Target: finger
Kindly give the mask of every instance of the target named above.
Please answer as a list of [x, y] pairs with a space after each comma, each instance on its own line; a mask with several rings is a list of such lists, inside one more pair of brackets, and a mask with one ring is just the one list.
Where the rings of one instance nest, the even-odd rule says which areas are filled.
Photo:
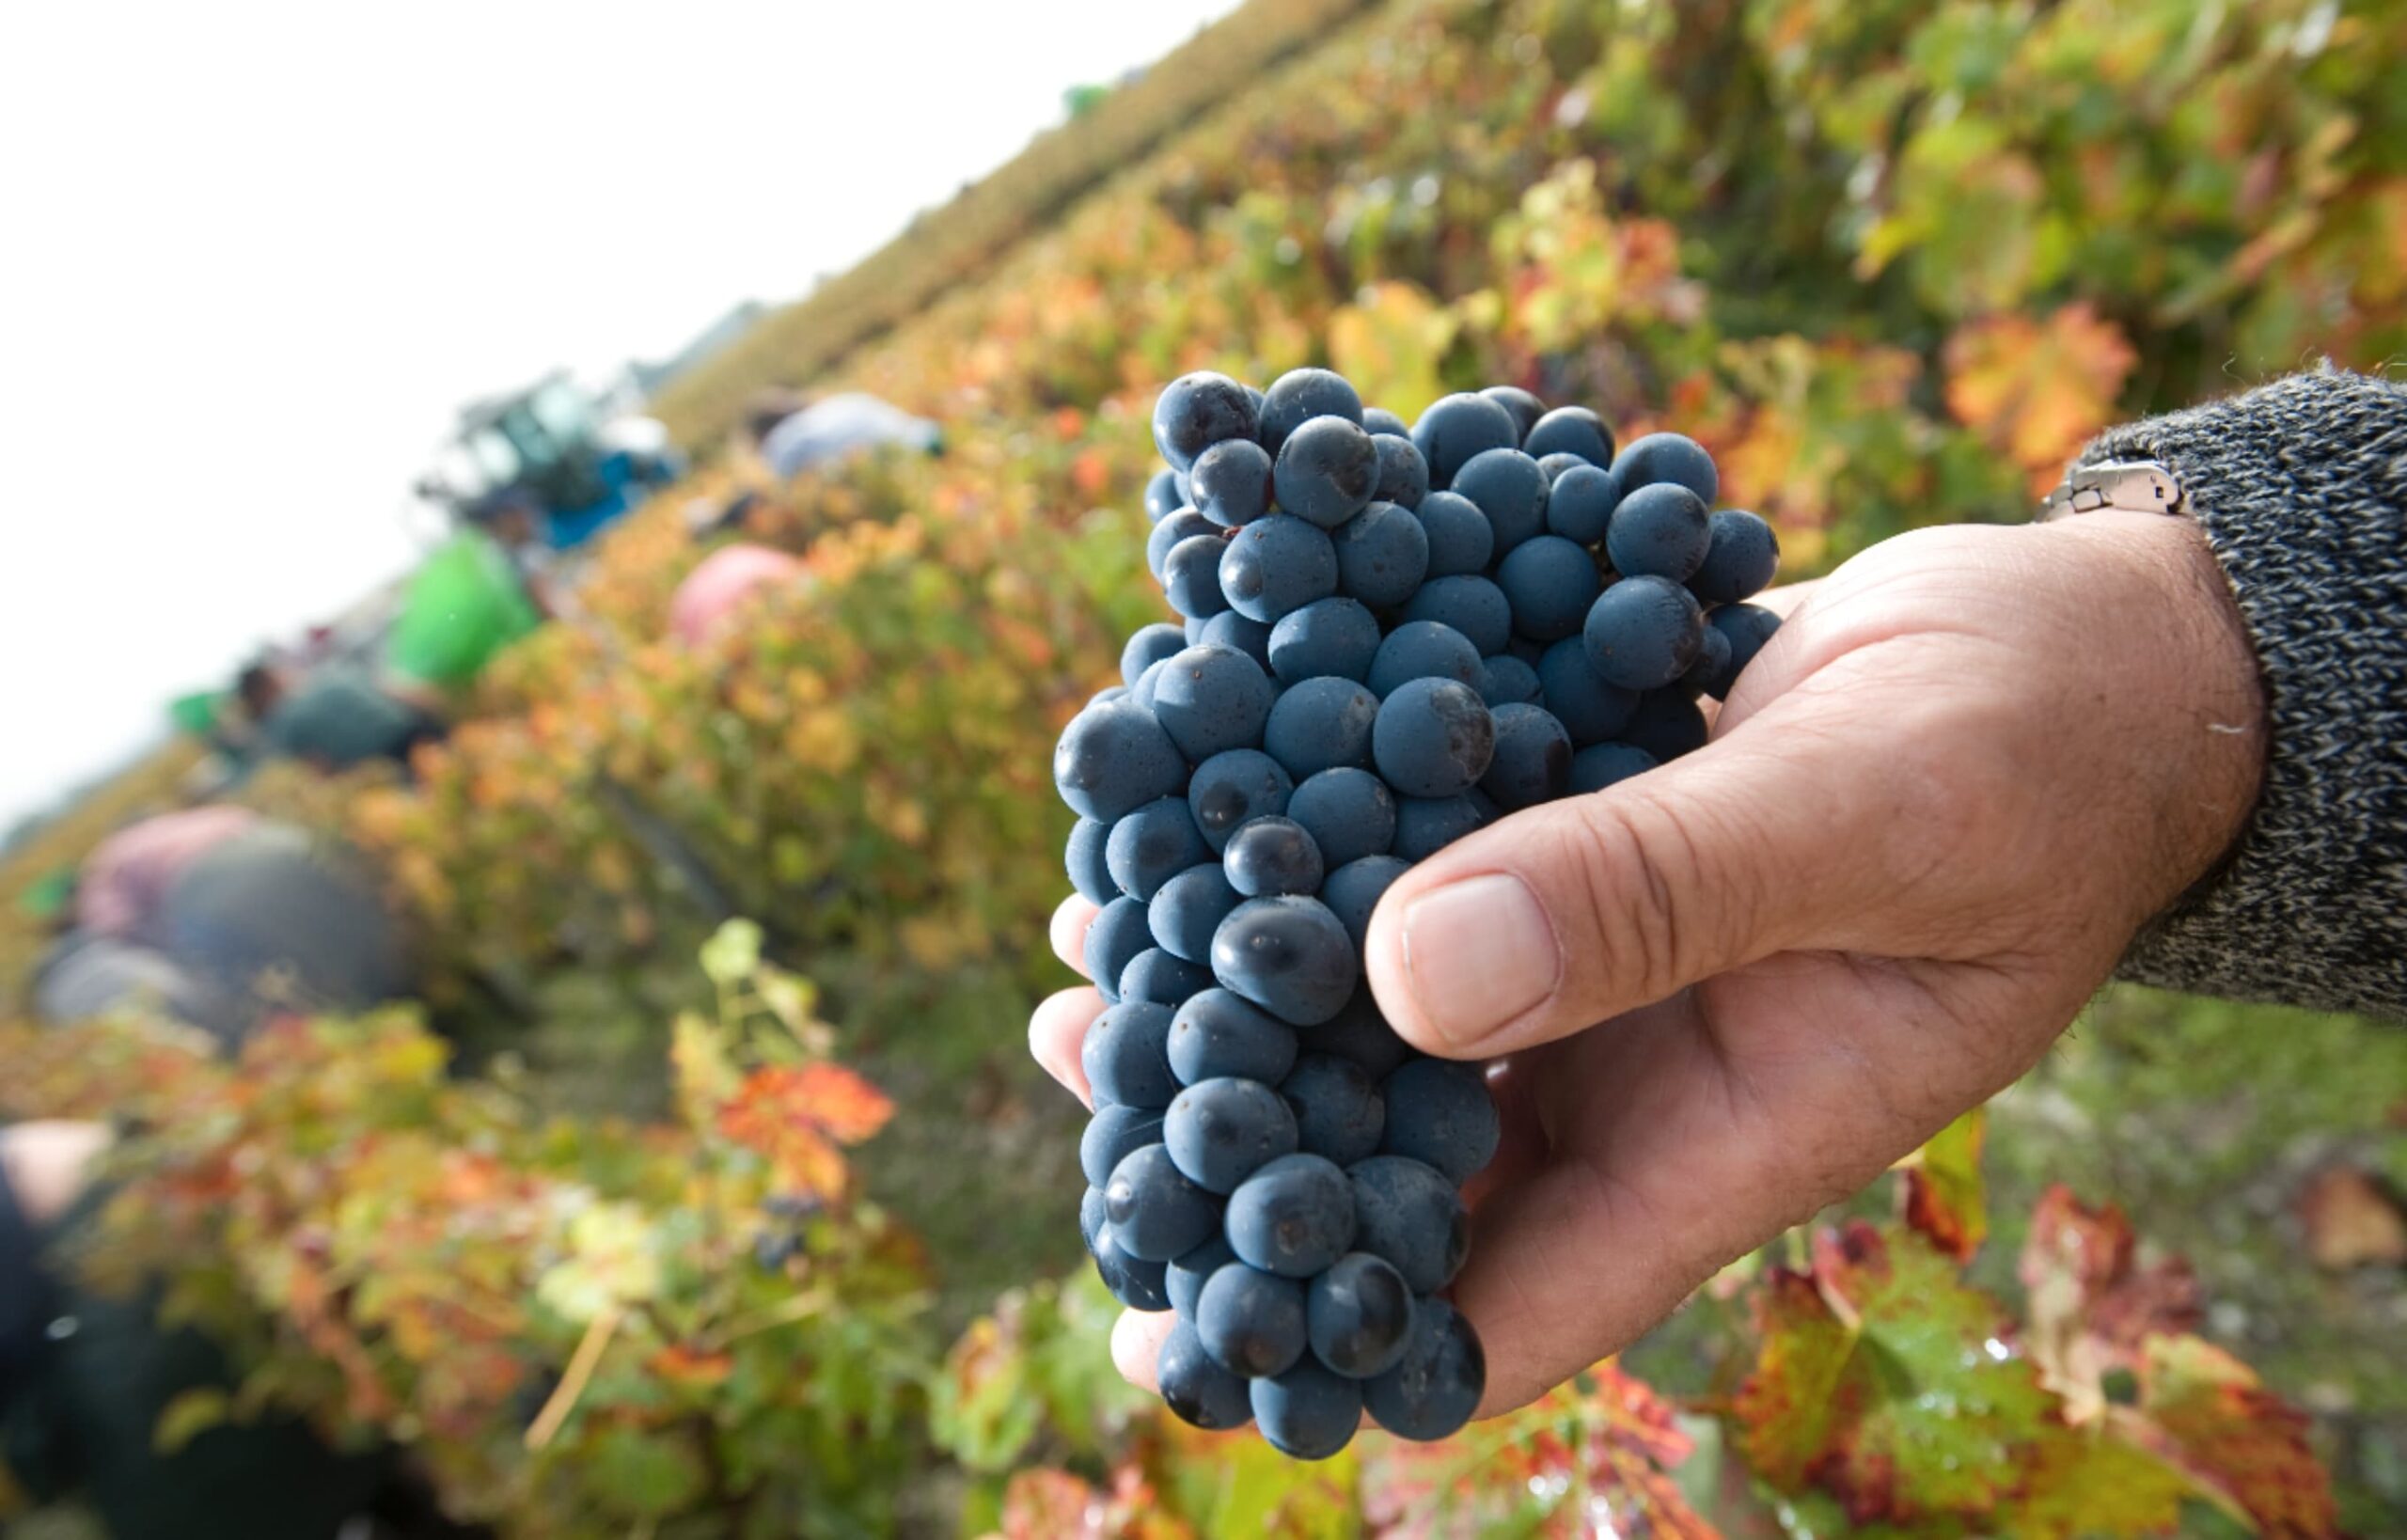
[[1161, 1347], [1175, 1324], [1175, 1315], [1169, 1312], [1143, 1312], [1131, 1310], [1122, 1312], [1111, 1331], [1110, 1346], [1114, 1366], [1125, 1378], [1147, 1391], [1158, 1391], [1157, 1364]]
[[1106, 1006], [1101, 997], [1093, 987], [1083, 986], [1059, 992], [1042, 1001], [1030, 1018], [1029, 1036], [1030, 1054], [1051, 1076], [1092, 1108], [1092, 1090], [1083, 1072], [1080, 1054], [1085, 1033]]
[[1063, 900], [1053, 914], [1049, 925], [1049, 941], [1056, 955], [1068, 966], [1084, 977], [1085, 971], [1083, 952], [1086, 932], [1101, 910], [1082, 896], [1074, 892]]

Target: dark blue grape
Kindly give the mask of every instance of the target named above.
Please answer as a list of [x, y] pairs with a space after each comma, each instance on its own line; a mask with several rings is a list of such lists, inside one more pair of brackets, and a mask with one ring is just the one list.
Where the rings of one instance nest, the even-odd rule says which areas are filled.
[[1644, 693], [1631, 717], [1619, 733], [1619, 740], [1643, 748], [1662, 763], [1705, 746], [1710, 731], [1700, 710], [1686, 693], [1675, 687]]
[[1190, 1251], [1166, 1265], [1165, 1287], [1173, 1308], [1189, 1324], [1197, 1315], [1199, 1297], [1204, 1285], [1214, 1273], [1236, 1261], [1234, 1250], [1228, 1246], [1224, 1234], [1217, 1232]]
[[1251, 1408], [1263, 1438], [1283, 1454], [1295, 1459], [1315, 1461], [1333, 1457], [1348, 1446], [1362, 1418], [1362, 1390], [1358, 1382], [1336, 1375], [1308, 1356], [1279, 1375], [1257, 1377], [1249, 1384]]
[[1145, 511], [1150, 522], [1156, 524], [1186, 504], [1187, 500], [1179, 486], [1177, 473], [1170, 468], [1158, 472], [1149, 480], [1144, 498]]
[[1215, 935], [1211, 963], [1218, 982], [1292, 1026], [1310, 1027], [1329, 1019], [1342, 1008], [1359, 978], [1359, 959], [1342, 922], [1325, 905], [1312, 898], [1289, 896], [1249, 900], [1233, 912]]
[[[1294, 780], [1276, 760], [1261, 749], [1234, 749], [1214, 756], [1197, 766], [1187, 793], [1190, 813], [1209, 850], [1219, 853], [1237, 828], [1253, 818], [1282, 813], [1293, 790]], [[1280, 708], [1273, 706], [1274, 723]]]
[[1218, 1078], [1239, 1078], [1275, 1086], [1292, 1069], [1298, 1050], [1295, 1030], [1226, 989], [1211, 988], [1189, 998], [1173, 1015], [1167, 1042], [1167, 1062], [1181, 1085], [1195, 1085]]
[[[1130, 689], [1126, 698], [1149, 714], [1153, 711], [1156, 687], [1169, 660], [1163, 659], [1148, 665], [1135, 684]], [[1189, 621], [1188, 625], [1195, 630], [1197, 639], [1188, 645], [1200, 644], [1201, 621]]]
[[1125, 895], [1105, 905], [1088, 928], [1082, 956], [1090, 980], [1109, 1002], [1118, 1002], [1118, 982], [1130, 961], [1152, 945], [1145, 904]]
[[1290, 799], [1286, 815], [1310, 834], [1328, 871], [1365, 856], [1385, 854], [1392, 845], [1395, 824], [1395, 798], [1383, 781], [1371, 773], [1354, 766], [1321, 771], [1299, 783]]
[[1339, 573], [1336, 551], [1326, 530], [1283, 512], [1256, 522], [1235, 533], [1227, 542], [1219, 580], [1232, 607], [1251, 618], [1268, 624], [1336, 591]]
[[1393, 503], [1408, 510], [1417, 508], [1430, 491], [1428, 466], [1408, 436], [1377, 434], [1374, 440], [1377, 457], [1377, 472], [1374, 489], [1374, 499]]
[[1376, 442], [1358, 425], [1342, 417], [1326, 416], [1310, 418], [1288, 435], [1277, 454], [1274, 469], [1274, 486], [1278, 503], [1283, 511], [1325, 529], [1333, 529], [1357, 514], [1370, 501], [1377, 484], [1380, 460]]
[[1600, 742], [1580, 749], [1573, 758], [1569, 791], [1571, 794], [1592, 794], [1657, 767], [1658, 761], [1652, 755], [1633, 745], [1614, 742]]
[[1288, 1278], [1307, 1279], [1324, 1270], [1351, 1247], [1355, 1231], [1353, 1193], [1345, 1172], [1329, 1159], [1309, 1154], [1287, 1154], [1254, 1170], [1230, 1195], [1224, 1218], [1226, 1236], [1241, 1261], [1252, 1267]]
[[1426, 576], [1474, 575], [1487, 570], [1494, 551], [1494, 533], [1484, 512], [1468, 498], [1450, 492], [1431, 492], [1412, 511], [1423, 525], [1430, 550]]
[[1691, 695], [1710, 694], [1718, 699], [1724, 695], [1732, 680], [1730, 667], [1732, 652], [1728, 636], [1711, 626], [1709, 621], [1703, 633], [1703, 643], [1696, 660], [1676, 683], [1676, 687]]
[[1176, 612], [1191, 620], [1205, 620], [1230, 606], [1230, 597], [1223, 591], [1220, 566], [1231, 542], [1217, 532], [1191, 536], [1173, 544], [1164, 558], [1161, 574], [1166, 599]]
[[1164, 1341], [1156, 1360], [1157, 1383], [1164, 1402], [1174, 1414], [1192, 1426], [1210, 1431], [1224, 1431], [1242, 1427], [1251, 1417], [1249, 1381], [1213, 1359], [1204, 1347], [1194, 1326], [1182, 1318]]
[[1220, 1268], [1207, 1279], [1198, 1295], [1194, 1325], [1201, 1344], [1213, 1360], [1233, 1373], [1250, 1378], [1277, 1375], [1300, 1360], [1308, 1348], [1304, 1286], [1295, 1280], [1280, 1277], [1236, 1263]]
[[1408, 440], [1410, 436], [1410, 426], [1395, 413], [1381, 408], [1364, 407], [1361, 421], [1366, 431], [1377, 436], [1393, 436]]
[[1563, 725], [1541, 707], [1526, 704], [1510, 704], [1494, 709], [1494, 754], [1479, 786], [1507, 813], [1559, 798], [1567, 793], [1574, 747]]
[[1626, 495], [1644, 486], [1668, 482], [1687, 487], [1709, 507], [1718, 498], [1718, 474], [1709, 454], [1692, 440], [1674, 432], [1656, 432], [1636, 439], [1621, 450], [1612, 467]]
[[1081, 1065], [1097, 1105], [1110, 1104], [1158, 1109], [1168, 1108], [1182, 1084], [1173, 1074], [1168, 1053], [1173, 1012], [1161, 1004], [1124, 1001], [1105, 1009], [1089, 1027], [1080, 1045]]
[[1224, 849], [1224, 874], [1232, 887], [1248, 898], [1312, 894], [1319, 888], [1325, 870], [1321, 852], [1308, 830], [1289, 817], [1256, 818], [1239, 828]]
[[1382, 1374], [1402, 1359], [1409, 1344], [1416, 1302], [1401, 1274], [1382, 1258], [1360, 1251], [1347, 1254], [1309, 1284], [1307, 1294], [1308, 1340], [1314, 1355], [1328, 1370], [1350, 1379], [1362, 1379]]
[[1480, 652], [1469, 638], [1451, 626], [1436, 621], [1410, 621], [1397, 626], [1378, 646], [1369, 668], [1368, 682], [1372, 693], [1383, 698], [1414, 679], [1447, 679], [1475, 688], [1485, 682], [1486, 672]]
[[1611, 464], [1614, 456], [1613, 433], [1596, 414], [1583, 407], [1565, 406], [1547, 413], [1531, 428], [1522, 444], [1523, 450], [1537, 459], [1555, 454], [1574, 454], [1600, 469]]
[[1367, 766], [1371, 762], [1372, 732], [1380, 702], [1371, 690], [1348, 678], [1322, 676], [1305, 680], [1283, 692], [1273, 707], [1265, 733], [1265, 749], [1290, 775], [1299, 780], [1326, 769], [1345, 765]]
[[1430, 1294], [1450, 1282], [1469, 1254], [1469, 1218], [1454, 1184], [1432, 1166], [1406, 1156], [1381, 1155], [1357, 1163], [1348, 1171], [1357, 1223], [1355, 1249], [1377, 1254], [1397, 1268], [1416, 1295]]
[[1422, 1058], [1406, 1064], [1390, 1076], [1380, 1090], [1388, 1110], [1381, 1153], [1421, 1160], [1459, 1186], [1487, 1166], [1498, 1147], [1501, 1124], [1481, 1064]]
[[1125, 966], [1120, 978], [1118, 993], [1123, 1002], [1141, 1001], [1174, 1007], [1213, 983], [1208, 968], [1155, 947], [1140, 953]]
[[1258, 746], [1278, 690], [1259, 664], [1241, 651], [1206, 642], [1185, 650], [1167, 661], [1154, 686], [1152, 708], [1162, 727], [1188, 761], [1200, 762], [1226, 750]]
[[1129, 637], [1122, 652], [1121, 667], [1124, 683], [1132, 688], [1150, 665], [1175, 654], [1188, 645], [1182, 627], [1166, 623], [1156, 623], [1141, 627]]
[[[1566, 472], [1576, 468], [1589, 466], [1590, 463], [1579, 455], [1557, 451], [1538, 458], [1537, 463], [1549, 480], [1550, 491]], [[1551, 518], [1551, 499], [1550, 509]]]
[[1122, 1157], [1104, 1190], [1110, 1234], [1123, 1249], [1141, 1260], [1166, 1263], [1202, 1244], [1219, 1229], [1221, 1203], [1218, 1198], [1196, 1186], [1178, 1171], [1163, 1145], [1147, 1144]]
[[[1137, 1148], [1164, 1141], [1166, 1116], [1162, 1110], [1139, 1108], [1116, 1104], [1099, 1105], [1081, 1137], [1080, 1167], [1089, 1184], [1099, 1190], [1108, 1185], [1111, 1173], [1121, 1160]], [[1284, 1102], [1280, 1102], [1280, 1110], [1285, 1112]]]
[[1108, 1218], [1102, 1189], [1090, 1186], [1085, 1188], [1082, 1196], [1079, 1214], [1080, 1230], [1085, 1245], [1092, 1255]]
[[1568, 539], [1551, 534], [1536, 536], [1510, 551], [1500, 563], [1495, 581], [1510, 605], [1514, 630], [1520, 636], [1549, 643], [1580, 634], [1589, 609], [1604, 587], [1589, 550]]
[[1183, 618], [1180, 623], [1183, 636], [1189, 646], [1200, 644], [1204, 639], [1204, 633], [1209, 622], [1208, 618]]
[[1770, 584], [1777, 573], [1779, 551], [1777, 535], [1770, 524], [1753, 512], [1727, 509], [1710, 514], [1710, 543], [1705, 559], [1689, 580], [1690, 589], [1705, 603], [1730, 604], [1748, 599]]
[[1374, 728], [1373, 753], [1379, 775], [1402, 796], [1430, 798], [1457, 795], [1474, 786], [1489, 766], [1495, 748], [1494, 718], [1474, 689], [1455, 680], [1417, 679], [1398, 686], [1381, 704]]
[[1124, 1307], [1143, 1312], [1158, 1312], [1170, 1309], [1163, 1264], [1136, 1258], [1120, 1246], [1108, 1223], [1090, 1249], [1097, 1272], [1109, 1291]]
[[1517, 448], [1522, 440], [1512, 415], [1502, 404], [1474, 394], [1455, 394], [1442, 398], [1426, 409], [1412, 429], [1413, 441], [1429, 465], [1432, 487], [1442, 490], [1450, 486], [1460, 468], [1479, 453], [1497, 448]]
[[1186, 760], [1153, 714], [1133, 698], [1087, 707], [1069, 722], [1057, 745], [1052, 764], [1056, 783], [1064, 801], [1081, 816], [1109, 824], [1145, 803], [1177, 793], [1187, 780]]
[[1340, 591], [1368, 605], [1386, 608], [1403, 604], [1415, 593], [1426, 574], [1428, 549], [1426, 531], [1413, 512], [1392, 502], [1374, 501], [1337, 529], [1332, 538], [1338, 560]]
[[1685, 487], [1666, 482], [1639, 487], [1624, 496], [1613, 513], [1606, 538], [1606, 554], [1621, 577], [1655, 576], [1684, 584], [1704, 561], [1710, 545], [1710, 521], [1707, 504]]
[[1334, 676], [1358, 681], [1365, 679], [1381, 639], [1378, 621], [1363, 605], [1352, 598], [1333, 597], [1311, 604], [1283, 617], [1271, 630], [1268, 648], [1271, 669], [1283, 684], [1292, 686], [1313, 677]]
[[1217, 862], [1191, 867], [1172, 877], [1156, 892], [1148, 907], [1149, 930], [1157, 948], [1189, 963], [1208, 966], [1210, 941], [1220, 921], [1242, 901]]
[[1604, 680], [1626, 688], [1646, 692], [1674, 683], [1692, 665], [1702, 645], [1704, 616], [1693, 596], [1676, 582], [1661, 576], [1624, 577], [1609, 586], [1589, 611], [1582, 633], [1588, 662]]
[[1270, 455], [1258, 444], [1248, 438], [1217, 443], [1199, 455], [1188, 474], [1189, 494], [1196, 511], [1219, 526], [1235, 528], [1266, 516], [1271, 508], [1273, 470]]
[[1269, 671], [1268, 641], [1271, 627], [1232, 609], [1222, 611], [1204, 621], [1195, 644], [1225, 647], [1245, 653], [1266, 676]]
[[[1410, 868], [1408, 860], [1390, 855], [1375, 855], [1359, 858], [1333, 869], [1325, 879], [1320, 899], [1337, 917], [1359, 952], [1364, 946], [1370, 919], [1379, 899], [1392, 883]], [[1401, 834], [1404, 801], [1396, 802], [1396, 833]]]
[[1209, 860], [1212, 855], [1195, 825], [1186, 799], [1167, 796], [1133, 810], [1111, 825], [1106, 848], [1106, 866], [1119, 892], [1147, 904], [1167, 881], [1180, 872]]
[[1194, 537], [1219, 534], [1219, 527], [1190, 508], [1181, 508], [1167, 515], [1155, 526], [1147, 541], [1146, 552], [1149, 570], [1157, 581], [1162, 579], [1165, 561], [1170, 551], [1179, 542]]
[[1780, 626], [1780, 618], [1770, 610], [1750, 604], [1732, 604], [1715, 609], [1707, 620], [1711, 628], [1723, 634], [1731, 643], [1731, 655], [1728, 667], [1731, 683], [1750, 664]]
[[1099, 906], [1121, 895], [1110, 874], [1106, 855], [1111, 825], [1097, 820], [1081, 818], [1074, 825], [1065, 848], [1065, 865], [1074, 888], [1081, 896]]
[[1261, 414], [1260, 443], [1275, 456], [1282, 450], [1287, 438], [1311, 420], [1324, 416], [1336, 417], [1360, 427], [1365, 416], [1358, 392], [1343, 376], [1328, 369], [1306, 368], [1288, 371], [1268, 387]]
[[1406, 1351], [1393, 1367], [1362, 1383], [1363, 1402], [1372, 1418], [1390, 1433], [1413, 1441], [1434, 1441], [1452, 1436], [1469, 1421], [1486, 1391], [1486, 1366], [1482, 1345], [1467, 1319], [1442, 1299], [1423, 1299], [1416, 1305], [1413, 1328]]
[[1471, 642], [1477, 656], [1504, 652], [1512, 635], [1512, 609], [1501, 588], [1484, 576], [1465, 574], [1429, 578], [1400, 612], [1406, 621], [1433, 621], [1452, 627]]
[[1541, 687], [1540, 703], [1564, 725], [1576, 747], [1608, 740], [1627, 723], [1638, 704], [1638, 692], [1610, 683], [1589, 662], [1584, 639], [1576, 636], [1551, 645], [1536, 667]]
[[1248, 1079], [1224, 1077], [1202, 1080], [1182, 1090], [1158, 1120], [1156, 1135], [1183, 1173], [1208, 1191], [1231, 1193], [1256, 1169], [1295, 1150], [1297, 1137], [1292, 1112], [1270, 1086]]
[[[1254, 409], [1258, 425], [1263, 419], [1266, 406], [1266, 392], [1249, 384], [1243, 386], [1251, 403]], [[1257, 427], [1257, 441], [1259, 438], [1259, 427]]]
[[1296, 1117], [1299, 1151], [1346, 1167], [1379, 1151], [1386, 1113], [1377, 1082], [1349, 1058], [1317, 1052], [1302, 1055], [1278, 1087]]
[[1542, 688], [1535, 667], [1510, 653], [1501, 653], [1483, 660], [1483, 677], [1480, 691], [1483, 699], [1493, 709], [1508, 704], [1537, 704], [1541, 699]]
[[1087, 704], [1092, 705], [1105, 704], [1116, 700], [1128, 698], [1132, 693], [1128, 685], [1109, 685], [1093, 694], [1088, 699]]
[[1518, 433], [1524, 439], [1548, 410], [1541, 399], [1527, 390], [1509, 385], [1491, 385], [1478, 393], [1504, 407], [1514, 420]]
[[1408, 862], [1419, 861], [1493, 821], [1502, 813], [1485, 793], [1475, 788], [1460, 795], [1441, 798], [1399, 798], [1398, 824], [1393, 854]]
[[1619, 483], [1605, 470], [1581, 463], [1575, 463], [1553, 481], [1547, 511], [1550, 531], [1591, 550], [1603, 543], [1621, 495]]
[[1534, 670], [1547, 651], [1548, 644], [1516, 635], [1508, 645], [1504, 654], [1519, 661]]
[[1260, 424], [1257, 411], [1245, 386], [1224, 375], [1200, 370], [1172, 381], [1157, 398], [1152, 421], [1155, 445], [1174, 471], [1187, 471], [1196, 457], [1212, 445], [1228, 439], [1255, 438]]
[[1533, 458], [1515, 448], [1497, 448], [1477, 455], [1458, 470], [1450, 489], [1476, 504], [1487, 518], [1493, 533], [1493, 559], [1545, 530], [1550, 491], [1549, 480]]

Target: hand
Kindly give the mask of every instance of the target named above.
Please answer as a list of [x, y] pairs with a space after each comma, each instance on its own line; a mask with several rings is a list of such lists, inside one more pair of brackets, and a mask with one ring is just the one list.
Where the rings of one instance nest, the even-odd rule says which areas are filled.
[[69, 1211], [88, 1182], [90, 1167], [113, 1140], [109, 1130], [100, 1123], [49, 1120], [18, 1124], [0, 1130], [0, 1180], [7, 1183], [27, 1222], [36, 1227], [47, 1226]]
[[[1481, 1331], [1490, 1368], [1486, 1413], [1518, 1406], [1640, 1335], [1723, 1265], [1870, 1181], [1946, 1123], [2026, 1071], [2105, 978], [2141, 925], [2212, 868], [2243, 825], [2261, 771], [2263, 712], [2245, 631], [2203, 541], [2186, 520], [2100, 512], [2045, 526], [1936, 528], [1886, 542], [1820, 583], [1766, 597], [1791, 617], [1733, 690], [1705, 750], [1600, 794], [1524, 811], [1425, 860], [1390, 889], [1374, 921], [1365, 964], [1384, 1012], [1403, 1035], [1432, 1054], [1502, 1060], [1490, 1077], [1506, 1126], [1500, 1156], [1476, 1182], [1473, 1257], [1450, 1292]], [[1077, 1045], [1100, 999], [1080, 989], [1047, 999], [1030, 1026], [1037, 1058], [1082, 1095]], [[1127, 1315], [1114, 1337], [1121, 1370], [1146, 1383], [1164, 1318]], [[1074, 962], [1091, 907], [1074, 898], [1056, 918], [1055, 946]]]

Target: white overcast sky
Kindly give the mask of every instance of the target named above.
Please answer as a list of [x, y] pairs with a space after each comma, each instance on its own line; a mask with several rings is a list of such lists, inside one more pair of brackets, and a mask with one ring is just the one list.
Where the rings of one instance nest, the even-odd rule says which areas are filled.
[[220, 683], [256, 645], [330, 614], [407, 563], [417, 543], [401, 518], [406, 491], [464, 399], [520, 385], [556, 365], [589, 368], [670, 352], [741, 298], [788, 299], [845, 266], [1061, 117], [1062, 90], [1154, 60], [1235, 0], [1012, 0], [647, 4], [427, 0], [405, 7], [140, 0], [0, 7], [0, 826], [155, 734], [173, 695]]

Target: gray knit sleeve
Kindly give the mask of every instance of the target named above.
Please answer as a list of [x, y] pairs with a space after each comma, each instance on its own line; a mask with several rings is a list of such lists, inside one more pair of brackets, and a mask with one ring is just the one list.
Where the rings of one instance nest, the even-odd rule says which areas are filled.
[[2118, 976], [2187, 991], [2407, 1017], [2407, 386], [2324, 369], [2214, 403], [2112, 430], [2084, 450], [2080, 460], [2156, 459], [2175, 471], [2229, 584], [2260, 661], [2269, 715], [2268, 756], [2260, 799], [2244, 834], [2219, 871], [2143, 933], [2122, 963]]

